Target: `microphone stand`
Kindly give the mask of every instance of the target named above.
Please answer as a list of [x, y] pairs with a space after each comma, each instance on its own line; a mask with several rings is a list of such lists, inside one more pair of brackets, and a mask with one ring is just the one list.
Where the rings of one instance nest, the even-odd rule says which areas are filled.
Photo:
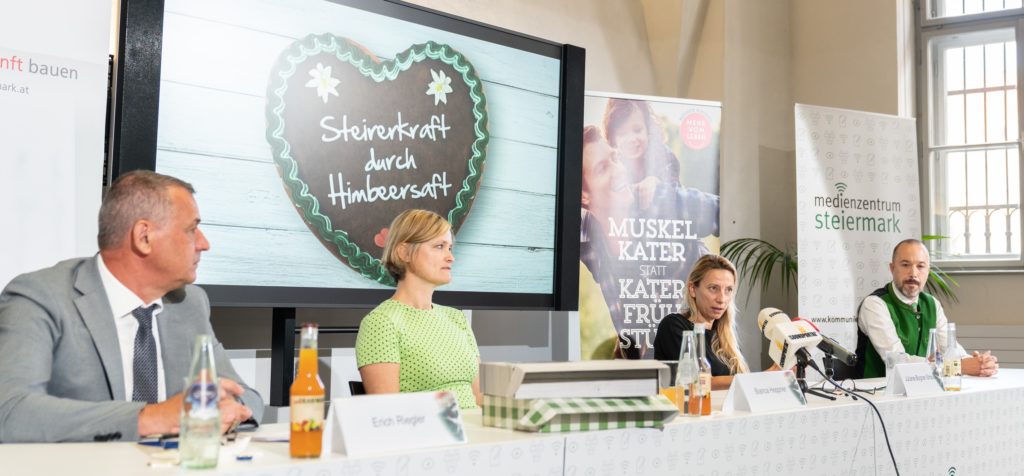
[[806, 382], [806, 369], [808, 365], [817, 368], [816, 364], [810, 359], [808, 354], [801, 349], [797, 354], [796, 375], [797, 381], [801, 390], [805, 395], [810, 394], [833, 401], [837, 400], [837, 397], [820, 390], [808, 386]]
[[[836, 395], [842, 395], [849, 392], [846, 392], [837, 386], [832, 392], [825, 390], [825, 383], [828, 382], [834, 381], [835, 373], [835, 364], [838, 360], [831, 354], [827, 353], [823, 353], [823, 363], [825, 380], [822, 381], [820, 388], [815, 387], [816, 390], [819, 390], [827, 394]], [[854, 397], [855, 400], [858, 397]]]
[[835, 359], [832, 354], [824, 353], [823, 356], [823, 364], [825, 373], [824, 375], [826, 379], [834, 379], [835, 371]]

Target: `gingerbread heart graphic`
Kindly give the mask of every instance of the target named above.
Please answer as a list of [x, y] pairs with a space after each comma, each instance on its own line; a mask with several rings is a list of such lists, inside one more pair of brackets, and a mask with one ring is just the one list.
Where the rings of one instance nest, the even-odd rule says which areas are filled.
[[402, 211], [411, 208], [429, 209], [449, 219], [455, 235], [467, 218], [481, 182], [489, 139], [486, 103], [481, 81], [471, 63], [451, 46], [430, 42], [414, 45], [388, 60], [381, 60], [354, 41], [329, 34], [310, 35], [293, 43], [281, 54], [271, 72], [267, 98], [267, 139], [272, 147], [274, 160], [291, 202], [313, 234], [337, 258], [367, 278], [385, 284], [395, 284], [378, 259], [389, 222]]

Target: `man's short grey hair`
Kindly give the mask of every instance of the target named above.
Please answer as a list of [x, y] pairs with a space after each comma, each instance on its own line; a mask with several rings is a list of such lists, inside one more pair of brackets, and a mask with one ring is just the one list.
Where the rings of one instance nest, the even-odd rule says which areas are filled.
[[173, 187], [181, 187], [193, 195], [195, 191], [192, 185], [179, 179], [147, 170], [135, 170], [122, 175], [111, 184], [104, 195], [99, 214], [98, 246], [102, 250], [110, 249], [121, 245], [133, 225], [139, 220], [148, 220], [162, 224], [170, 216], [173, 205], [169, 191]]

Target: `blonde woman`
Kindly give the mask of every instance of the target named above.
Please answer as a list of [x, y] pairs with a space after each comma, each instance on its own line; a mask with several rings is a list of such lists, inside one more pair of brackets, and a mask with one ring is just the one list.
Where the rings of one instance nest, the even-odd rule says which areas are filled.
[[659, 360], [678, 360], [683, 330], [692, 330], [698, 325], [705, 326], [705, 351], [712, 368], [712, 390], [728, 389], [734, 374], [749, 372], [748, 367], [739, 349], [735, 326], [737, 310], [733, 300], [736, 291], [737, 273], [733, 264], [727, 259], [718, 255], [708, 254], [697, 260], [690, 272], [687, 282], [687, 296], [688, 309], [681, 314], [671, 314], [663, 318], [659, 325], [655, 340], [655, 358]]
[[398, 281], [395, 294], [372, 311], [362, 320], [356, 343], [356, 359], [367, 394], [445, 390], [453, 391], [461, 409], [476, 408], [482, 400], [478, 378], [479, 354], [474, 335], [464, 314], [456, 309], [435, 304], [431, 300], [435, 288], [451, 281], [453, 238], [450, 224], [440, 216], [427, 210], [406, 210], [393, 220], [386, 237], [382, 261], [387, 270]]

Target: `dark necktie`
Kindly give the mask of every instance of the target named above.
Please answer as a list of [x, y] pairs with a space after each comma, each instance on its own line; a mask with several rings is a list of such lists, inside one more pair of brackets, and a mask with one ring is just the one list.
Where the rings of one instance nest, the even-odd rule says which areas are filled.
[[156, 403], [158, 398], [158, 378], [156, 345], [152, 330], [153, 311], [157, 308], [155, 304], [149, 307], [139, 307], [132, 311], [132, 315], [136, 318], [139, 324], [135, 339], [133, 369], [133, 391], [132, 400], [141, 402]]

